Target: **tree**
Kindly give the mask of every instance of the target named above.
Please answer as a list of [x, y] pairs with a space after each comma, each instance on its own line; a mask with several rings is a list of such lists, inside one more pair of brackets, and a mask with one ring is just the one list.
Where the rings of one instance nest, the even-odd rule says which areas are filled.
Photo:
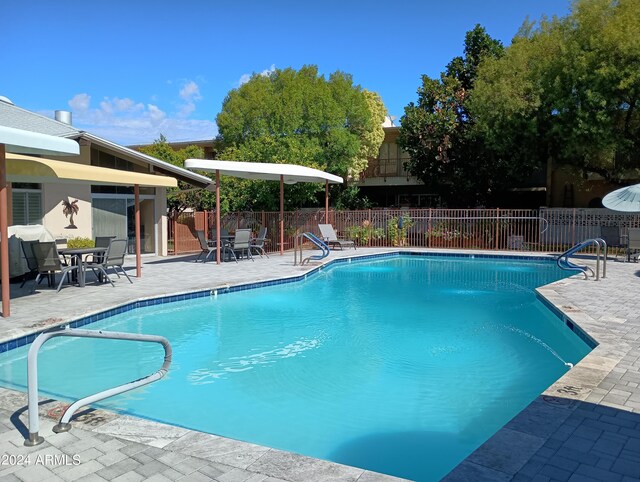
[[[298, 164], [323, 170], [345, 177], [354, 176], [366, 167], [366, 157], [379, 148], [377, 132], [381, 100], [374, 94], [369, 94], [353, 83], [351, 76], [339, 71], [331, 74], [328, 79], [318, 73], [317, 66], [305, 66], [300, 69], [277, 69], [267, 75], [255, 73], [248, 82], [230, 91], [216, 120], [219, 130], [219, 138], [225, 147], [220, 157], [231, 160]], [[244, 182], [236, 179], [229, 185], [242, 186], [243, 190], [228, 198], [231, 209], [278, 209], [279, 185], [273, 182]], [[317, 204], [317, 192], [323, 189], [321, 184], [301, 184], [286, 187], [285, 203], [288, 208]]]
[[637, 153], [640, 146], [640, 119], [638, 111], [640, 96], [640, 71], [637, 66], [640, 55], [640, 3], [635, 0], [580, 0], [574, 2], [571, 13], [563, 18], [542, 19], [537, 23], [525, 23], [503, 57], [489, 60], [480, 66], [470, 105], [477, 122], [477, 131], [502, 159], [509, 158], [522, 169], [549, 164], [568, 164], [576, 167], [584, 173], [597, 172], [609, 180], [615, 181], [639, 166]]
[[438, 79], [433, 79], [426, 75], [422, 75], [422, 84], [417, 91], [418, 101], [407, 106], [401, 121], [398, 143], [411, 157], [405, 167], [427, 185], [432, 191], [440, 194], [450, 205], [474, 205], [485, 201], [492, 191], [502, 186], [509, 176], [494, 162], [482, 139], [476, 136], [472, 128], [475, 121], [468, 108], [468, 98], [473, 89], [477, 71], [484, 59], [502, 56], [503, 48], [500, 42], [490, 37], [479, 24], [465, 36], [464, 56], [452, 59]]
[[[186, 209], [191, 208], [198, 210], [214, 209], [215, 205], [215, 194], [203, 189], [195, 188], [183, 181], [178, 181], [178, 187], [167, 189], [167, 204], [169, 212], [169, 217], [173, 219]], [[140, 148], [140, 151], [144, 153], [179, 167], [184, 167], [184, 160], [191, 158], [195, 158], [200, 159], [204, 158], [204, 152], [202, 148], [192, 145], [177, 151], [171, 148], [165, 137], [162, 134], [152, 145]], [[206, 176], [207, 173], [200, 173]]]
[[365, 97], [372, 121], [371, 128], [363, 132], [360, 139], [361, 143], [359, 151], [349, 172], [349, 178], [357, 180], [362, 172], [367, 168], [369, 159], [377, 157], [385, 136], [383, 125], [388, 112], [381, 98], [377, 93], [369, 91], [365, 89], [363, 93]]

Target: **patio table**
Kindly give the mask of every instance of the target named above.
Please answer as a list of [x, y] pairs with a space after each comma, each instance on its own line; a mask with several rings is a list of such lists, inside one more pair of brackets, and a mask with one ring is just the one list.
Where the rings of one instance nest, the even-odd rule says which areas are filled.
[[[82, 257], [89, 254], [96, 255], [105, 254], [108, 248], [106, 247], [93, 247], [91, 248], [67, 248], [58, 250], [59, 253], [71, 257], [71, 263], [75, 266], [81, 266], [83, 262]], [[78, 272], [77, 279], [80, 287], [85, 287], [85, 273], [84, 269], [79, 269]]]

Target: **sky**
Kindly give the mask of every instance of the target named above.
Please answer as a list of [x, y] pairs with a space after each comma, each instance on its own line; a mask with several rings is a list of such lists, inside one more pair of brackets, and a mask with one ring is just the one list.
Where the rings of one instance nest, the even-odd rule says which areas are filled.
[[217, 134], [215, 119], [228, 92], [244, 83], [253, 73], [266, 73], [272, 70], [314, 64], [324, 76], [339, 69], [352, 75], [355, 85], [379, 93], [397, 126], [407, 104], [416, 100], [422, 74], [437, 77], [453, 57], [462, 54], [465, 33], [480, 23], [492, 37], [508, 45], [525, 19], [538, 20], [543, 16], [568, 15], [570, 0], [400, 0], [383, 2], [378, 0], [324, 0], [320, 2], [277, 0], [126, 0], [8, 0], [0, 7], [3, 23], [0, 45], [0, 94], [19, 106], [52, 117], [55, 110], [71, 110], [75, 127], [123, 145], [151, 143], [162, 135], [174, 142], [213, 139]]

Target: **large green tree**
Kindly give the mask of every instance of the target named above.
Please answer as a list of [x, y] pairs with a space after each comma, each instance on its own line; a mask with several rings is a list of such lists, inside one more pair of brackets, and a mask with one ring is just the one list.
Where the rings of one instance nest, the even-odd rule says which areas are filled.
[[[192, 208], [198, 210], [203, 210], [212, 209], [215, 205], [215, 195], [212, 193], [203, 189], [196, 188], [180, 180], [177, 188], [169, 188], [167, 192], [167, 204], [170, 218], [174, 218], [187, 208]], [[170, 146], [165, 137], [162, 135], [151, 145], [140, 148], [140, 151], [144, 153], [179, 167], [184, 167], [184, 161], [189, 158], [204, 159], [204, 152], [202, 148], [192, 145], [176, 151]], [[206, 176], [207, 173], [200, 173]]]
[[[382, 140], [373, 133], [379, 128], [379, 115], [371, 106], [378, 106], [380, 98], [368, 94], [353, 82], [351, 76], [342, 72], [334, 72], [327, 78], [319, 74], [316, 66], [305, 66], [300, 69], [277, 69], [267, 75], [255, 73], [248, 82], [230, 91], [216, 120], [224, 149], [221, 155], [223, 159], [260, 162], [293, 163], [328, 171], [346, 178], [357, 174], [366, 167], [366, 157], [377, 150]], [[279, 196], [277, 182], [246, 182], [235, 180], [232, 185], [243, 188], [229, 201], [231, 209], [277, 209]], [[324, 187], [316, 184], [302, 184], [286, 187], [285, 202], [288, 209], [317, 203], [317, 192]]]
[[522, 167], [561, 164], [573, 165], [584, 172], [596, 172], [610, 180], [616, 180], [639, 166], [637, 153], [640, 147], [640, 4], [637, 0], [580, 0], [573, 3], [571, 14], [562, 18], [543, 19], [536, 23], [525, 23], [503, 57], [483, 63], [480, 67], [470, 105], [476, 121], [477, 133], [489, 143], [498, 156]]
[[485, 202], [491, 193], [502, 186], [510, 174], [495, 163], [486, 148], [482, 138], [476, 136], [472, 128], [475, 121], [468, 108], [468, 98], [472, 91], [479, 66], [485, 58], [499, 58], [504, 50], [502, 44], [488, 35], [483, 27], [478, 25], [465, 36], [464, 55], [453, 58], [437, 80], [423, 74], [422, 83], [417, 92], [418, 98], [417, 103], [412, 102], [405, 109], [405, 113], [402, 117], [398, 143], [411, 156], [406, 166], [410, 173], [418, 177], [434, 192], [439, 193], [449, 205], [465, 206]]

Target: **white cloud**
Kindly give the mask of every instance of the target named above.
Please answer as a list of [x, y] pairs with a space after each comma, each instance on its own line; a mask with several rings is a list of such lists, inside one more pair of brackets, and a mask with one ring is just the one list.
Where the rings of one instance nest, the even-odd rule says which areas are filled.
[[111, 99], [107, 98], [100, 102], [100, 106], [102, 110], [109, 113], [128, 112], [140, 111], [144, 110], [144, 104], [135, 102], [128, 98], [116, 98]]
[[72, 110], [78, 113], [86, 111], [89, 107], [91, 97], [85, 93], [81, 93], [74, 96], [68, 103]]
[[154, 122], [159, 122], [165, 119], [166, 118], [166, 114], [160, 109], [155, 105], [151, 104], [148, 104], [147, 107], [150, 119]]
[[[253, 74], [249, 74], [245, 73], [246, 74], [242, 74], [238, 82], [238, 87], [241, 86], [250, 80]], [[276, 69], [275, 64], [272, 64], [268, 69], [264, 69], [263, 71], [258, 74], [265, 77], [271, 75]]]
[[190, 82], [183, 86], [178, 95], [179, 99], [192, 99], [177, 104], [176, 113], [168, 113], [155, 104], [138, 102], [130, 98], [106, 97], [95, 107], [91, 107], [91, 97], [84, 93], [75, 95], [69, 102], [74, 115], [74, 126], [123, 145], [150, 143], [159, 138], [161, 133], [170, 141], [177, 141], [211, 139], [217, 135], [217, 127], [213, 121], [187, 118], [197, 109], [194, 101], [201, 97], [197, 84]]
[[179, 93], [179, 96], [184, 100], [188, 102], [195, 100], [200, 100], [201, 98], [199, 87], [194, 81], [188, 81], [182, 88]]

